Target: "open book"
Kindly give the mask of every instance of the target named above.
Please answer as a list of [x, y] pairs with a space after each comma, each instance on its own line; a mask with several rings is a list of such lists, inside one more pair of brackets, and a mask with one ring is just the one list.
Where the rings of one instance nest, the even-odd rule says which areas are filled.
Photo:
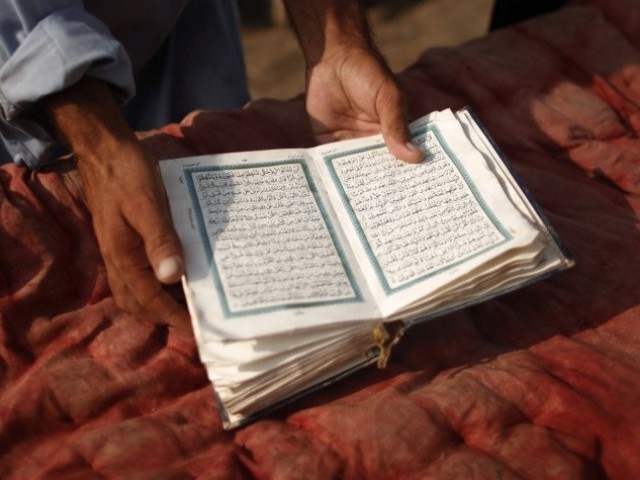
[[183, 281], [200, 355], [217, 394], [226, 428], [238, 426], [261, 412], [377, 360], [383, 366], [394, 343], [408, 326], [501, 294], [573, 264], [540, 212], [534, 207], [470, 111], [466, 110], [435, 112], [412, 123], [412, 141], [426, 152], [426, 159], [418, 165], [405, 164], [389, 154], [380, 136], [344, 141], [311, 148], [247, 152], [185, 158], [160, 163], [176, 229], [182, 241], [186, 259], [186, 277]]

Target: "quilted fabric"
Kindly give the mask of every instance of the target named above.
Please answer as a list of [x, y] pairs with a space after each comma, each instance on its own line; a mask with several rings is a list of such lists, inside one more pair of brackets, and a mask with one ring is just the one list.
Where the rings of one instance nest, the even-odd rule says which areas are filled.
[[[306, 479], [519, 478], [543, 479], [635, 478], [640, 470], [640, 308], [640, 116], [640, 4], [629, 0], [607, 2], [594, 0], [495, 33], [459, 47], [426, 51], [400, 78], [408, 96], [412, 117], [446, 107], [472, 106], [531, 191], [576, 259], [576, 268], [527, 288], [414, 328], [397, 347], [386, 370], [366, 369], [235, 432], [222, 431], [213, 395], [190, 333], [146, 323], [119, 310], [112, 300], [77, 176], [70, 162], [50, 172], [32, 173], [9, 165], [0, 169], [0, 478]], [[160, 157], [313, 144], [300, 99], [287, 102], [259, 101], [233, 113], [194, 112], [178, 124], [141, 134], [147, 147]]]

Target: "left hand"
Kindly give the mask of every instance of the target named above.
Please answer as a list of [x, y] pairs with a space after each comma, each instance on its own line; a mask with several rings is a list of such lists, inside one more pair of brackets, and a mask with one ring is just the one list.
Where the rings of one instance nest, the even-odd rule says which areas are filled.
[[147, 154], [124, 120], [106, 83], [90, 77], [83, 77], [80, 81], [62, 91], [48, 97], [45, 101], [61, 135], [67, 139], [76, 157], [86, 199], [91, 212], [96, 238], [105, 263], [109, 284], [117, 305], [124, 310], [155, 322], [188, 329], [189, 323], [187, 310], [176, 301], [164, 287], [178, 281], [183, 273], [182, 247], [171, 221], [160, 175], [155, 160]]
[[371, 48], [362, 46], [352, 46], [341, 49], [324, 56], [321, 61], [310, 67], [307, 73], [307, 109], [311, 118], [311, 124], [317, 141], [321, 143], [374, 134], [381, 132], [391, 153], [400, 159], [412, 163], [420, 162], [425, 156], [410, 140], [407, 124], [406, 111], [403, 94], [389, 69], [376, 51]]

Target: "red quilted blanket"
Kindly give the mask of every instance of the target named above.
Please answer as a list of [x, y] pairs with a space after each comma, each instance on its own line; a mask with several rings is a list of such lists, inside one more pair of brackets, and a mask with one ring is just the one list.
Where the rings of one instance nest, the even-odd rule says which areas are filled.
[[[7, 165], [0, 170], [0, 478], [306, 479], [528, 478], [535, 479], [636, 478], [640, 471], [640, 140], [640, 3], [631, 0], [593, 1], [495, 33], [460, 47], [428, 51], [401, 76], [414, 117], [444, 107], [472, 106], [511, 161], [575, 257], [577, 267], [531, 287], [419, 326], [403, 339], [386, 370], [367, 369], [235, 432], [222, 431], [212, 391], [189, 333], [146, 323], [117, 309], [110, 295], [81, 190], [73, 170], [33, 173]], [[179, 124], [144, 134], [146, 146], [164, 156], [311, 144], [300, 100], [286, 102], [260, 101], [232, 113], [195, 112]]]

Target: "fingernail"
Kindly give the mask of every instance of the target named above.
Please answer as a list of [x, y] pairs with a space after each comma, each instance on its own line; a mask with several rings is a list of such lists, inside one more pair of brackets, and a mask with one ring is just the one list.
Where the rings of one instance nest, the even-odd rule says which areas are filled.
[[412, 150], [410, 151], [422, 153], [420, 149], [413, 143], [411, 142], [407, 142], [405, 145], [407, 149]]
[[175, 256], [165, 258], [161, 261], [157, 269], [156, 276], [161, 281], [176, 278], [181, 272], [182, 263], [179, 257]]
[[425, 153], [417, 146], [413, 143], [408, 141], [405, 145], [407, 149], [414, 153], [418, 153], [420, 156], [420, 161], [424, 160], [425, 156]]

